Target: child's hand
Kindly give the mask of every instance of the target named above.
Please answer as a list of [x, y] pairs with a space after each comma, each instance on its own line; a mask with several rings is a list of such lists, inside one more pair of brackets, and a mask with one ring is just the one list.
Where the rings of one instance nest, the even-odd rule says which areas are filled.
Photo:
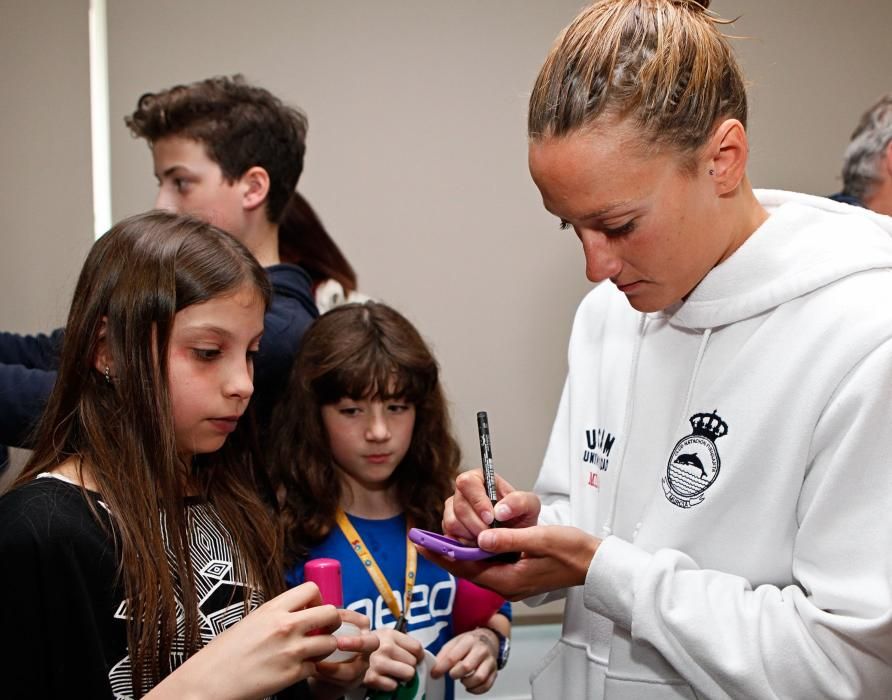
[[383, 629], [375, 632], [379, 639], [380, 643], [378, 650], [371, 655], [369, 669], [366, 673], [363, 684], [367, 687], [388, 691], [392, 691], [396, 689], [399, 682], [409, 682], [414, 677], [416, 665], [424, 659], [424, 649], [419, 641], [402, 632], [391, 629]]
[[469, 692], [475, 694], [483, 693], [490, 689], [497, 675], [498, 638], [487, 628], [477, 628], [454, 637], [444, 645], [436, 658], [436, 662], [431, 671], [432, 677], [438, 678], [447, 673], [452, 679], [460, 680]]
[[369, 621], [367, 617], [354, 611], [340, 609], [338, 612], [342, 621], [351, 623], [360, 629], [360, 635], [337, 637], [338, 649], [357, 653], [351, 660], [338, 663], [317, 662], [314, 677], [311, 681], [315, 698], [344, 696], [344, 691], [360, 686], [364, 676], [370, 665], [370, 656], [379, 646], [378, 636], [369, 631]]
[[338, 642], [330, 633], [340, 625], [338, 610], [330, 605], [322, 605], [318, 587], [313, 583], [305, 583], [280, 595], [254, 610], [242, 620], [213, 639], [209, 644], [194, 655], [146, 696], [153, 698], [178, 698], [204, 695], [222, 700], [263, 698], [310, 676], [315, 670], [314, 660], [325, 657], [337, 648]]

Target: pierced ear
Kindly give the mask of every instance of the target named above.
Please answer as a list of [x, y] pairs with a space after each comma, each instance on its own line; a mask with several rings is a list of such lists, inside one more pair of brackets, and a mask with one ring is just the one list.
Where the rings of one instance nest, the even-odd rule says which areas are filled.
[[107, 325], [107, 317], [103, 316], [98, 333], [97, 341], [93, 361], [94, 368], [105, 377], [106, 381], [109, 383], [115, 374], [112, 360], [108, 350], [108, 346], [106, 341]]
[[253, 210], [265, 205], [269, 193], [270, 183], [269, 173], [263, 168], [259, 166], [253, 166], [246, 171], [239, 180], [243, 188], [243, 207], [247, 210]]
[[707, 169], [715, 184], [716, 190], [719, 195], [727, 194], [736, 189], [745, 176], [748, 157], [748, 139], [742, 123], [736, 119], [727, 119], [718, 126], [709, 144], [707, 153], [711, 156], [707, 163]]

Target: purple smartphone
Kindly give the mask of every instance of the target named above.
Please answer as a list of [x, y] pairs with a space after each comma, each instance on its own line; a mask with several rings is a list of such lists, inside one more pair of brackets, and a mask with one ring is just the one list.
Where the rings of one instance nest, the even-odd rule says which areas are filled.
[[496, 553], [487, 552], [476, 547], [469, 546], [440, 534], [416, 528], [409, 528], [408, 538], [414, 543], [455, 560], [469, 561], [478, 560], [494, 557]]

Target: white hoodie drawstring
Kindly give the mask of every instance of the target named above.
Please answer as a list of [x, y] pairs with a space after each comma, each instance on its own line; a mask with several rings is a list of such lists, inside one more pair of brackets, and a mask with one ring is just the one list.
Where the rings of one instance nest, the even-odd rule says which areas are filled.
[[634, 389], [638, 363], [648, 320], [648, 314], [642, 312], [637, 340], [634, 347], [627, 386], [628, 386], [623, 422], [621, 446], [616, 472], [615, 483], [612, 494], [608, 514], [602, 529], [602, 534], [605, 538], [612, 533], [612, 528], [619, 490], [621, 477], [634, 407]]
[[[634, 404], [634, 385], [637, 372], [637, 366], [647, 322], [647, 314], [642, 314], [637, 342], [634, 348], [623, 423], [623, 440], [616, 475], [616, 483], [612, 493], [609, 512], [601, 531], [604, 538], [611, 534], [619, 492], [620, 482], [628, 440]], [[700, 344], [686, 394], [685, 400], [678, 423], [682, 427], [688, 413], [697, 378], [712, 331], [710, 327], [703, 331]], [[642, 516], [650, 509], [652, 498], [643, 509]]]
[[703, 333], [700, 346], [698, 352], [686, 395], [680, 419], [678, 424], [683, 424], [690, 408], [690, 404], [692, 397], [696, 381], [703, 358], [705, 354], [706, 348], [712, 332], [712, 328], [706, 328]]

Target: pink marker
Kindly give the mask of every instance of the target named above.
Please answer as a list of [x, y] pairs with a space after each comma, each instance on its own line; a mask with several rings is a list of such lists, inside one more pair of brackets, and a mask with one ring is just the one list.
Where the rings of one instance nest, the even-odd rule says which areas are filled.
[[[307, 561], [304, 568], [304, 580], [315, 582], [320, 591], [323, 604], [331, 604], [338, 608], [343, 608], [343, 593], [340, 562], [336, 559], [326, 558], [318, 558]], [[326, 662], [337, 663], [353, 659], [357, 653], [338, 649], [322, 660]], [[348, 636], [358, 636], [361, 632], [354, 624], [347, 622], [342, 622], [340, 627], [332, 633], [335, 637]]]
[[304, 581], [311, 581], [317, 584], [324, 604], [330, 604], [339, 608], [343, 608], [343, 595], [341, 573], [341, 566], [339, 560], [328, 558], [317, 558], [306, 562], [304, 570]]

